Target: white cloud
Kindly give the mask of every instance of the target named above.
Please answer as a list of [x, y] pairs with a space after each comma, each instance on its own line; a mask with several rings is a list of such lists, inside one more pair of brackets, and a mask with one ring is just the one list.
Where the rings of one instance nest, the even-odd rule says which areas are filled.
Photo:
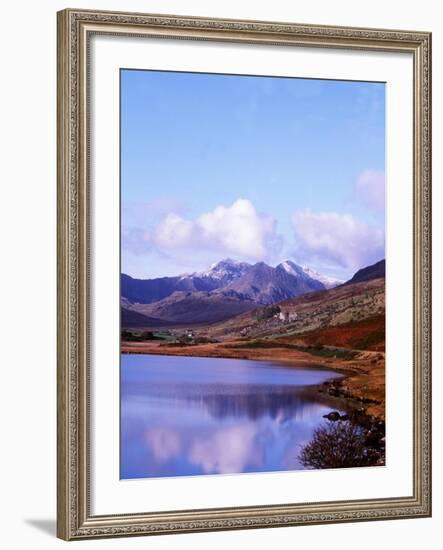
[[221, 205], [209, 212], [203, 214], [194, 220], [188, 220], [176, 214], [168, 214], [156, 229], [155, 234], [155, 242], [158, 248], [164, 251], [171, 251], [178, 248], [218, 251], [222, 253], [230, 254], [254, 260], [263, 260], [269, 257], [281, 247], [281, 240], [276, 231], [276, 222], [272, 217], [258, 213], [252, 203], [246, 199], [237, 199], [230, 207]]
[[385, 175], [384, 171], [366, 170], [359, 174], [356, 184], [356, 191], [361, 201], [370, 209], [379, 212], [383, 212], [385, 207]]
[[308, 209], [295, 212], [292, 218], [296, 241], [296, 255], [308, 263], [313, 261], [319, 265], [337, 267], [347, 270], [353, 271], [376, 262], [384, 257], [384, 230], [377, 227], [371, 226], [357, 220], [350, 214], [340, 214], [333, 212], [321, 212], [315, 213]]
[[156, 244], [160, 247], [172, 248], [186, 246], [193, 239], [194, 227], [192, 222], [184, 219], [180, 216], [172, 213], [167, 215], [157, 228], [155, 234], [155, 238]]

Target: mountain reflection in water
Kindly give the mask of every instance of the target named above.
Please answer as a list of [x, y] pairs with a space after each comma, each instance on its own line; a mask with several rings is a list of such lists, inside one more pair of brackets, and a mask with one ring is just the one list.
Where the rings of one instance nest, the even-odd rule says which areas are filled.
[[324, 421], [322, 416], [331, 409], [318, 401], [318, 393], [312, 386], [340, 375], [325, 370], [287, 367], [270, 363], [247, 360], [145, 355], [121, 355], [121, 479], [133, 478], [292, 470], [303, 468], [296, 459], [301, 445], [309, 441], [315, 428]]

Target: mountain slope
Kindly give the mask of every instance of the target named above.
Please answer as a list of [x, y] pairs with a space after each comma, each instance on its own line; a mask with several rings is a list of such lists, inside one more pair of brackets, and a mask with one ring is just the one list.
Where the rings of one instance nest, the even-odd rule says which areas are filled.
[[135, 304], [131, 306], [131, 310], [149, 317], [159, 318], [170, 323], [183, 324], [191, 324], [212, 323], [226, 319], [256, 308], [258, 306], [253, 301], [240, 297], [233, 292], [229, 292], [225, 293], [221, 292], [181, 292], [177, 291], [160, 301], [150, 304]]
[[326, 276], [307, 266], [301, 266], [290, 260], [286, 259], [276, 267], [283, 269], [288, 273], [293, 275], [299, 277], [313, 281], [322, 285], [320, 288], [327, 288], [325, 289], [334, 288], [345, 281], [338, 279]]
[[385, 261], [384, 259], [370, 266], [361, 269], [357, 271], [351, 279], [344, 284], [346, 285], [370, 280], [385, 277]]
[[373, 280], [338, 286], [332, 289], [309, 293], [283, 301], [278, 304], [283, 317], [279, 315], [268, 318], [260, 314], [262, 308], [251, 311], [212, 326], [208, 332], [212, 336], [226, 338], [236, 338], [240, 336], [246, 336], [254, 338], [271, 337], [292, 337], [296, 338], [303, 334], [318, 330], [357, 322], [377, 316], [384, 315], [385, 305], [385, 283], [383, 279], [379, 278]]
[[163, 320], [150, 317], [143, 314], [139, 312], [122, 307], [121, 310], [121, 324], [122, 328], [130, 328], [145, 327], [154, 326], [159, 327], [164, 326], [170, 324]]
[[312, 269], [306, 266], [303, 266], [303, 270], [305, 274], [318, 281], [322, 283], [326, 289], [334, 288], [339, 285], [344, 283], [344, 281], [336, 278], [330, 277], [323, 275]]
[[239, 295], [244, 299], [252, 300], [258, 304], [267, 305], [314, 290], [324, 289], [324, 285], [321, 283], [312, 279], [304, 273], [296, 274], [289, 273], [280, 265], [275, 268], [271, 267], [261, 261], [250, 268], [243, 276], [237, 279], [224, 288], [223, 291], [233, 291]]
[[247, 270], [251, 268], [251, 265], [244, 262], [237, 262], [230, 259], [226, 259], [212, 265], [208, 271], [182, 275], [173, 277], [166, 277], [151, 279], [135, 279], [125, 274], [121, 274], [121, 295], [130, 302], [135, 303], [149, 304], [163, 299], [177, 291], [195, 292], [202, 291], [211, 291], [225, 286], [235, 279], [242, 276]]
[[219, 287], [217, 284], [213, 284], [211, 280], [202, 280], [185, 277], [165, 277], [145, 280], [141, 279], [135, 279], [125, 274], [121, 274], [121, 293], [122, 297], [133, 303], [152, 303], [162, 299], [177, 291], [198, 291], [205, 290], [209, 291]]

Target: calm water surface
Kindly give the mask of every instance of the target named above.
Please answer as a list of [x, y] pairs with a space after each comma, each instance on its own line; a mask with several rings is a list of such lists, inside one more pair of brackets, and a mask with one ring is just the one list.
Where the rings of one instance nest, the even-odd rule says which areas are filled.
[[309, 387], [340, 375], [327, 370], [286, 367], [271, 363], [248, 360], [125, 354], [121, 357], [121, 479], [208, 474], [274, 471], [302, 469], [297, 457], [300, 447], [310, 440], [314, 429], [325, 420], [321, 417], [332, 409], [318, 402], [318, 391], [309, 391]]

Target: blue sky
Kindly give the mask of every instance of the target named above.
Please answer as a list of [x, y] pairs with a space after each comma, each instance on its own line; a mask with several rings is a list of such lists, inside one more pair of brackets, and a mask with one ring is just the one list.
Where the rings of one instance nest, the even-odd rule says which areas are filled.
[[347, 279], [357, 269], [384, 258], [385, 84], [376, 83], [147, 71], [121, 70], [121, 159], [122, 271], [135, 277], [148, 278], [204, 270], [212, 263], [225, 257], [253, 262], [264, 261], [274, 265], [286, 257], [329, 275]]

